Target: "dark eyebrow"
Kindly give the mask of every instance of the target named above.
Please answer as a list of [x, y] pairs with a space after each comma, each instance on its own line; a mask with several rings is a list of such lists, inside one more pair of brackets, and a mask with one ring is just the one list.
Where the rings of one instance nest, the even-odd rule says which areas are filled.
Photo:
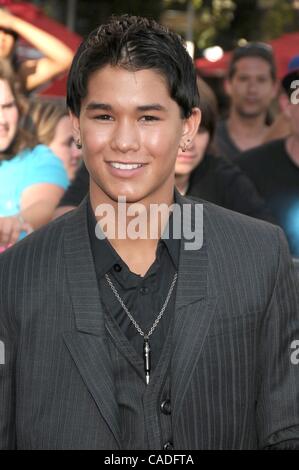
[[110, 111], [112, 110], [112, 106], [108, 104], [104, 103], [91, 102], [86, 106], [86, 110], [101, 110]]
[[[97, 110], [112, 111], [112, 106], [105, 103], [91, 102], [86, 106], [86, 110]], [[137, 109], [139, 112], [156, 111], [162, 111], [166, 112], [166, 108], [159, 104], [148, 104], [150, 105], [146, 105], [138, 106]]]
[[149, 111], [162, 111], [166, 112], [167, 111], [166, 108], [159, 104], [151, 104], [147, 105], [139, 106], [137, 107], [138, 111], [144, 112]]

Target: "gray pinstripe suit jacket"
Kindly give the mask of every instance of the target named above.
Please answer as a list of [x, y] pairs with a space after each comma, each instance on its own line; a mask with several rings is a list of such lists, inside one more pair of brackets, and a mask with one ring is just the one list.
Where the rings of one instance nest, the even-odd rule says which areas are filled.
[[[299, 365], [293, 365], [290, 360], [292, 341], [299, 338], [298, 288], [285, 240], [279, 228], [232, 212], [204, 202], [204, 246], [198, 251], [181, 251], [176, 300], [171, 375], [172, 419], [174, 449], [250, 449], [271, 447], [286, 448], [299, 446]], [[39, 449], [117, 449], [122, 447], [118, 413], [110, 361], [105, 342], [105, 328], [87, 229], [85, 200], [78, 209], [36, 232], [0, 256], [0, 340], [5, 344], [5, 364], [0, 365], [0, 448]], [[179, 204], [194, 202], [180, 196]]]

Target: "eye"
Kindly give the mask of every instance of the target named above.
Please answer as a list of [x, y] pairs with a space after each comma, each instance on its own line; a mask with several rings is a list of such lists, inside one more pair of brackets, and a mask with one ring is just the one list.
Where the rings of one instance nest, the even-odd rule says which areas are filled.
[[160, 118], [156, 116], [146, 115], [141, 117], [141, 121], [148, 122], [159, 121], [160, 119]]
[[97, 115], [93, 117], [93, 119], [98, 120], [104, 121], [108, 121], [113, 120], [112, 116], [107, 114], [99, 114], [101, 115]]

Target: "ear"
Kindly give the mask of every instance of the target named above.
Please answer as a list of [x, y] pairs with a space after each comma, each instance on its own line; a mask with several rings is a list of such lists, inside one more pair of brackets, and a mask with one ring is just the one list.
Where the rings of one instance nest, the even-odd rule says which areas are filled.
[[274, 83], [273, 87], [272, 98], [272, 99], [276, 99], [274, 98], [278, 97], [280, 87], [280, 83], [277, 79]]
[[231, 81], [230, 80], [226, 78], [223, 83], [223, 86], [225, 94], [229, 96], [230, 97], [231, 97], [232, 91]]
[[279, 104], [282, 111], [287, 118], [290, 118], [290, 101], [288, 97], [285, 93], [282, 93], [279, 97]]
[[80, 122], [78, 117], [70, 111], [69, 112], [70, 119], [71, 121], [73, 137], [75, 142], [79, 140], [80, 141], [81, 141]]
[[186, 148], [186, 146], [190, 145], [198, 131], [199, 125], [200, 127], [201, 117], [201, 112], [199, 108], [193, 108], [190, 117], [184, 119], [183, 124], [183, 129], [182, 136], [180, 142], [180, 147], [182, 148]]

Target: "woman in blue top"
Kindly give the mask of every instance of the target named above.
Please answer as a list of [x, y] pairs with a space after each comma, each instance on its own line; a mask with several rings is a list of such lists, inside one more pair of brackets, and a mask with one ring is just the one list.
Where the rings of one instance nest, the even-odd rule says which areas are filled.
[[24, 110], [24, 104], [23, 97], [19, 94], [20, 84], [13, 72], [8, 62], [2, 59], [0, 63], [0, 247], [11, 245], [24, 236], [24, 232], [29, 231], [29, 227], [36, 229], [49, 221], [54, 209], [68, 185], [68, 179], [62, 163], [52, 152], [49, 148], [43, 145], [38, 145], [34, 138], [25, 133], [20, 126], [21, 117]]

